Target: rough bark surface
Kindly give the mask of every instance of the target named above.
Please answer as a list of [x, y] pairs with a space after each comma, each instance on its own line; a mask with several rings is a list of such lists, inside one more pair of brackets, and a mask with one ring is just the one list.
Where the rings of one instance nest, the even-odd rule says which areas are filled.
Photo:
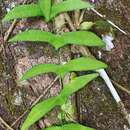
[[[0, 53], [0, 110], [0, 116], [10, 125], [27, 109], [32, 102], [36, 100], [36, 99], [54, 79], [55, 75], [49, 74], [43, 75], [32, 79], [22, 84], [18, 84], [17, 81], [26, 70], [39, 63], [59, 63], [59, 54], [52, 47], [47, 44], [39, 43], [39, 44], [26, 42], [12, 45], [5, 45], [5, 49]], [[100, 78], [95, 81], [91, 83], [88, 89], [84, 89], [77, 93], [77, 99], [79, 114], [79, 118], [80, 122], [84, 124], [92, 127], [98, 130], [124, 130], [124, 124], [127, 124], [122, 115], [116, 104], [103, 81]], [[130, 81], [129, 77], [130, 71], [130, 54], [129, 56], [130, 49], [130, 45], [129, 38], [124, 35], [117, 30], [115, 33], [115, 42], [114, 40], [115, 48], [111, 52], [107, 52], [103, 50], [99, 50], [102, 52], [102, 60], [108, 63], [109, 67], [107, 70], [111, 78], [124, 86], [128, 86], [127, 89], [129, 89]], [[112, 21], [118, 25], [129, 33], [130, 31], [130, 0], [98, 0], [95, 2], [97, 10], [108, 17]], [[33, 18], [26, 20], [21, 20], [16, 26], [15, 30], [13, 31], [13, 35], [28, 28], [39, 28], [47, 31], [51, 30], [52, 26], [53, 25], [44, 23], [40, 18]], [[50, 90], [47, 95], [44, 96], [44, 99], [48, 97], [53, 96], [58, 94], [61, 88], [59, 82], [56, 82], [54, 86]], [[128, 111], [130, 112], [130, 96], [123, 92], [117, 89]], [[5, 0], [3, 5], [1, 5], [1, 16], [5, 14], [5, 8], [11, 7], [11, 3], [15, 3], [19, 4], [22, 0], [13, 1], [9, 0]], [[57, 113], [57, 109], [44, 120], [45, 124], [49, 125], [57, 123], [54, 114]], [[67, 47], [60, 52], [62, 58], [66, 61], [70, 59], [71, 53]], [[96, 16], [93, 12], [89, 11], [86, 15], [85, 20], [90, 20], [94, 21], [101, 18]], [[92, 49], [93, 54], [98, 57], [98, 49]], [[24, 119], [15, 125], [14, 129], [19, 129], [21, 123]], [[2, 34], [7, 30], [10, 24], [6, 24], [3, 31], [1, 30]], [[4, 130], [3, 124], [0, 124], [0, 130]], [[0, 46], [3, 38], [1, 34], [0, 39]], [[41, 123], [39, 123], [38, 128], [34, 127], [32, 129], [39, 129]]]

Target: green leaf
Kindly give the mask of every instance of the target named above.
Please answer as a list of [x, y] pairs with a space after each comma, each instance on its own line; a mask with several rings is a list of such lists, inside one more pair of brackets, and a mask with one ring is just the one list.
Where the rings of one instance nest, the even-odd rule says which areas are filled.
[[42, 103], [38, 103], [35, 107], [33, 107], [27, 118], [22, 126], [21, 130], [26, 130], [33, 124], [40, 119], [46, 114], [54, 108], [55, 106], [60, 104], [58, 100], [58, 95], [57, 97], [53, 97], [41, 102]]
[[42, 12], [45, 17], [46, 21], [49, 21], [50, 20], [51, 6], [51, 0], [39, 0], [39, 7], [40, 7]]
[[105, 45], [103, 41], [95, 34], [93, 32], [85, 31], [77, 31], [75, 32], [69, 32], [65, 33], [62, 35], [62, 39], [64, 39], [64, 42], [62, 43], [57, 44], [56, 48], [59, 48], [65, 45], [70, 44], [80, 45], [91, 46], [103, 46]]
[[88, 83], [92, 80], [96, 78], [97, 76], [98, 78], [98, 74], [96, 73], [92, 74], [91, 74], [83, 76], [77, 77], [73, 79], [72, 79], [70, 83], [64, 86], [63, 90], [61, 92], [60, 96], [64, 98], [67, 97], [68, 97], [82, 88]]
[[82, 71], [95, 70], [103, 68], [107, 68], [107, 65], [104, 63], [100, 61], [95, 59], [96, 58], [86, 57], [82, 57], [80, 58], [74, 59], [69, 61], [69, 62], [64, 65], [64, 68], [67, 68], [65, 69], [69, 71], [67, 72], [72, 71]]
[[89, 82], [97, 77], [98, 75], [96, 72], [95, 74], [91, 74], [83, 76], [81, 76], [72, 80], [69, 84], [65, 85], [63, 90], [62, 90], [60, 95], [52, 98], [50, 98], [40, 103], [39, 103], [34, 107], [32, 109], [24, 123], [21, 129], [22, 130], [26, 130], [32, 125], [44, 116], [56, 106], [61, 106], [66, 102], [68, 97], [75, 92], [82, 88]]
[[34, 67], [25, 73], [21, 79], [22, 80], [26, 80], [35, 76], [39, 75], [43, 73], [47, 73], [51, 72], [56, 73], [58, 72], [59, 66], [54, 64], [41, 64], [34, 66]]
[[67, 124], [62, 126], [54, 126], [44, 129], [47, 130], [95, 130], [89, 127], [84, 126], [79, 124], [69, 123], [71, 124]]
[[64, 77], [65, 74], [72, 71], [80, 71], [95, 70], [103, 68], [106, 68], [107, 66], [106, 64], [93, 58], [87, 57], [81, 57], [83, 58], [78, 58], [70, 61], [64, 65], [47, 64], [40, 64], [33, 67], [25, 73], [21, 79], [22, 80], [26, 80], [30, 78], [34, 77], [38, 75], [51, 72], [55, 73], [59, 76]]
[[61, 130], [63, 129], [59, 126], [51, 126], [53, 127], [49, 127], [43, 130]]
[[54, 41], [55, 37], [52, 33], [39, 30], [30, 30], [23, 32], [15, 36], [11, 39], [10, 38], [9, 42], [24, 41], [34, 41], [49, 42], [50, 43]]
[[14, 19], [20, 18], [24, 18], [38, 16], [43, 16], [41, 11], [38, 5], [36, 4], [30, 4], [28, 5], [22, 5], [15, 7], [13, 8], [15, 9], [13, 9], [9, 12], [7, 14], [4, 18], [3, 21], [8, 21]]
[[87, 9], [92, 8], [94, 7], [90, 4], [90, 3], [82, 1], [83, 0], [68, 0], [61, 2], [53, 5], [51, 11], [51, 19], [57, 15], [58, 14], [64, 12], [76, 10], [80, 9], [89, 8]]
[[59, 48], [69, 44], [81, 45], [90, 46], [103, 46], [105, 45], [103, 41], [95, 34], [91, 32], [87, 31], [68, 32], [61, 35], [56, 35], [49, 32], [42, 31], [38, 30], [30, 30], [23, 32], [15, 36], [11, 39], [10, 38], [9, 42], [26, 41], [34, 41], [47, 42], [54, 46], [56, 49], [60, 49]]

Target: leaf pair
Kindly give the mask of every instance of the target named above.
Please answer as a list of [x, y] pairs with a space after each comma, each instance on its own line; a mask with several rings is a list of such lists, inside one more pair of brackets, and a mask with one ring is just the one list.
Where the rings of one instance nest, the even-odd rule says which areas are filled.
[[62, 77], [69, 72], [76, 71], [82, 71], [95, 70], [103, 68], [106, 68], [107, 66], [106, 64], [93, 58], [87, 57], [82, 57], [80, 58], [71, 60], [67, 63], [63, 65], [49, 64], [40, 64], [35, 66], [24, 74], [21, 80], [26, 80], [33, 77], [38, 75], [40, 74], [52, 72], [57, 74], [58, 75]]
[[56, 35], [49, 32], [47, 32], [39, 30], [29, 30], [24, 32], [23, 32], [15, 36], [11, 39], [10, 38], [9, 42], [26, 41], [34, 41], [47, 42], [49, 43], [57, 49], [59, 49], [59, 48], [69, 44], [81, 45], [90, 46], [103, 46], [105, 45], [103, 41], [95, 34], [91, 32], [87, 31], [68, 32], [64, 33], [61, 35]]
[[[99, 75], [96, 73], [92, 74], [90, 74], [88, 75], [82, 76], [72, 79], [70, 83], [64, 86], [63, 89], [59, 95], [48, 99], [38, 104], [32, 109], [24, 123], [22, 127], [22, 130], [26, 130], [33, 124], [44, 116], [55, 107], [57, 106], [61, 106], [66, 103], [67, 100], [69, 96], [76, 92], [82, 88], [88, 83], [92, 80], [96, 78]], [[72, 60], [67, 63], [63, 65], [47, 64], [42, 64], [35, 66], [23, 75], [22, 79], [20, 80], [26, 80], [30, 78], [38, 75], [44, 73], [53, 72], [57, 74], [58, 75], [64, 76], [67, 73], [71, 71], [78, 71], [95, 70], [101, 68], [106, 68], [107, 66], [107, 65], [95, 59], [88, 57], [83, 57], [76, 59]]]
[[69, 123], [71, 124], [68, 124], [60, 126], [55, 126], [44, 129], [46, 130], [95, 130], [89, 127], [84, 126], [79, 124]]
[[52, 4], [51, 0], [39, 0], [38, 3], [39, 4], [35, 4], [21, 5], [16, 7], [12, 10], [4, 17], [3, 21], [8, 21], [13, 19], [22, 18], [33, 17], [37, 16], [41, 16], [45, 17], [45, 20], [48, 21], [55, 17], [57, 15], [63, 12], [64, 12], [80, 9], [89, 8], [93, 8], [93, 6], [87, 2], [85, 2], [81, 0], [66, 0], [62, 2], [55, 4], [52, 5]]
[[[83, 76], [78, 77], [73, 79], [69, 84], [65, 85], [63, 89], [59, 95], [48, 99], [43, 101], [40, 103], [39, 103], [33, 108], [32, 109], [24, 123], [21, 129], [22, 130], [26, 130], [32, 125], [44, 116], [55, 107], [58, 106], [62, 106], [67, 101], [68, 97], [82, 88], [88, 83], [92, 80], [96, 78], [99, 75], [96, 73], [92, 74], [91, 74]], [[64, 126], [63, 128], [65, 128], [68, 130], [72, 130], [70, 129], [67, 129], [67, 128], [67, 127], [70, 128], [69, 126]], [[53, 126], [52, 130], [55, 128]], [[49, 128], [46, 129], [49, 130]]]

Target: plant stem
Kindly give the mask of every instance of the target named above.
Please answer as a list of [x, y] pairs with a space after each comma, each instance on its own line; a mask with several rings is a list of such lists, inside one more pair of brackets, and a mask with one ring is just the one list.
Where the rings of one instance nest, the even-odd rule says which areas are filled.
[[[73, 27], [73, 23], [72, 23], [70, 18], [68, 16], [68, 19], [66, 19], [66, 17], [67, 13], [63, 13], [61, 14], [55, 18], [55, 28], [58, 28], [60, 31], [60, 33], [63, 33], [65, 28], [65, 30], [70, 30], [65, 26], [66, 22], [65, 19], [68, 22], [72, 29], [72, 30], [76, 29]], [[76, 100], [75, 95], [71, 96], [69, 99], [69, 101], [65, 104], [66, 106], [68, 102], [71, 102], [71, 106], [74, 108], [76, 108]], [[71, 79], [70, 76], [71, 78], [71, 73], [70, 73], [66, 75], [62, 81], [63, 87], [64, 85], [69, 83]], [[69, 116], [70, 118], [71, 116], [70, 121], [77, 119], [77, 111], [78, 110], [74, 109], [75, 110], [73, 114]], [[61, 2], [64, 0], [54, 0], [55, 3]], [[64, 62], [65, 61], [61, 61], [61, 57], [63, 59], [60, 55], [59, 53], [60, 61], [60, 62]], [[61, 51], [60, 49], [59, 52]], [[64, 30], [63, 28], [64, 26]], [[57, 33], [59, 33], [58, 31]]]
[[76, 10], [78, 11], [74, 11], [74, 23], [76, 28], [78, 28], [80, 23], [79, 22], [80, 14], [80, 10]]
[[79, 22], [80, 24], [83, 20], [83, 18], [85, 11], [84, 9], [81, 13], [79, 20]]
[[[16, 23], [17, 25], [17, 20], [14, 20], [8, 30], [5, 34], [6, 34], [4, 37], [4, 42], [8, 42], [7, 41], [9, 38], [12, 32], [15, 27]], [[25, 4], [27, 1], [28, 0], [24, 0], [22, 4]]]
[[68, 17], [67, 13], [64, 14], [66, 21], [67, 21], [69, 25], [71, 30], [73, 31], [77, 31], [76, 30], [70, 18], [71, 17]]
[[126, 88], [115, 81], [114, 80], [110, 80], [114, 83], [112, 84], [116, 84], [114, 85], [116, 86], [121, 90], [125, 92], [129, 95], [130, 95], [130, 91], [126, 89]]

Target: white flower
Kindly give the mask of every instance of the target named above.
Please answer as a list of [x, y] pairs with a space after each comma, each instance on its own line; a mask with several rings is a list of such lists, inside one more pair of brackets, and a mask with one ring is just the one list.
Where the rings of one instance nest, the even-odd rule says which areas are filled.
[[102, 35], [102, 39], [106, 44], [105, 50], [110, 51], [114, 48], [114, 45], [112, 41], [115, 39], [112, 37], [112, 34], [107, 34], [109, 35]]
[[23, 101], [22, 100], [22, 94], [19, 90], [19, 92], [14, 94], [15, 98], [14, 102], [13, 103], [14, 105], [19, 106], [21, 105]]
[[10, 8], [6, 8], [7, 12], [10, 12], [11, 9]]
[[95, 1], [96, 0], [92, 0], [90, 1], [94, 3]]
[[98, 58], [101, 59], [102, 57], [102, 52], [100, 51], [98, 51]]

